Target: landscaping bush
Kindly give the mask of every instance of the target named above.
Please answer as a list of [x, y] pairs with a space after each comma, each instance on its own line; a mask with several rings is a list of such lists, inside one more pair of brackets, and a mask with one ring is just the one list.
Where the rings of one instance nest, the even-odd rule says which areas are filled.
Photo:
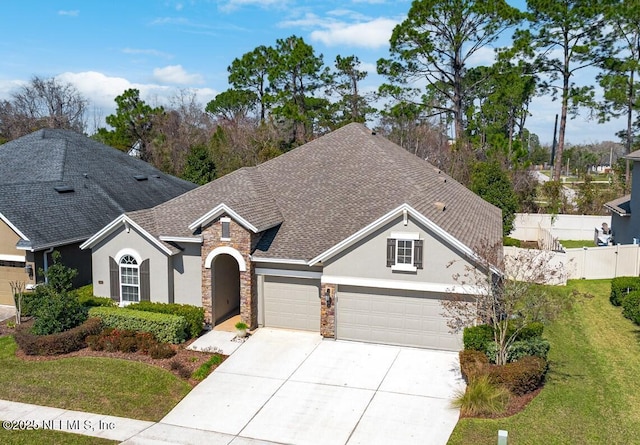
[[463, 331], [463, 342], [465, 350], [473, 350], [485, 352], [488, 345], [494, 341], [493, 331], [493, 327], [489, 325], [476, 325], [478, 326], [465, 327]]
[[494, 366], [490, 367], [488, 376], [490, 381], [495, 384], [500, 385], [509, 390], [512, 394], [519, 395], [523, 395], [533, 391], [542, 385], [547, 369], [547, 362], [543, 358], [531, 356], [527, 356], [517, 361], [501, 366]]
[[460, 408], [462, 416], [487, 416], [501, 413], [505, 410], [510, 398], [510, 392], [504, 387], [491, 382], [490, 378], [486, 375], [482, 375], [470, 382], [464, 391], [458, 391], [453, 401], [453, 407]]
[[611, 280], [611, 288], [610, 301], [613, 305], [617, 306], [621, 305], [624, 297], [630, 292], [636, 290], [640, 290], [640, 277], [616, 277]]
[[470, 350], [464, 350], [459, 352], [459, 357], [462, 376], [467, 384], [481, 374], [485, 372], [485, 368], [489, 365], [489, 361], [484, 352], [468, 349]]
[[127, 309], [176, 315], [184, 317], [189, 325], [188, 333], [190, 338], [196, 338], [201, 332], [204, 325], [204, 308], [185, 304], [170, 304], [144, 301], [126, 306]]
[[623, 309], [622, 313], [624, 317], [625, 317], [637, 324], [640, 324], [640, 290], [635, 290], [637, 291], [632, 291], [624, 296], [621, 301]]
[[[514, 362], [526, 356], [535, 356], [540, 357], [546, 360], [547, 358], [550, 347], [550, 343], [548, 341], [538, 337], [534, 337], [529, 339], [514, 341], [507, 350], [507, 362]], [[491, 363], [496, 363], [497, 347], [495, 343], [491, 343], [487, 348], [486, 355]]]
[[87, 319], [87, 309], [80, 304], [76, 296], [69, 292], [65, 291], [56, 291], [52, 286], [46, 285], [36, 287], [34, 300], [31, 302], [30, 313], [36, 318], [31, 332], [37, 335], [47, 335], [62, 332], [78, 326]]
[[159, 343], [152, 346], [149, 350], [149, 354], [151, 358], [156, 359], [164, 359], [173, 357], [176, 353], [174, 349], [169, 345], [165, 343]]
[[131, 330], [126, 330], [111, 328], [106, 328], [100, 334], [87, 337], [87, 344], [91, 350], [114, 352], [118, 351], [126, 353], [133, 353], [138, 351], [147, 354], [152, 347], [158, 344], [152, 334], [144, 332], [138, 332]]
[[174, 343], [181, 343], [188, 337], [188, 325], [184, 317], [175, 315], [140, 311], [113, 307], [94, 307], [89, 310], [90, 315], [102, 319], [104, 326], [121, 329], [139, 331], [152, 333], [159, 342]]
[[72, 293], [76, 295], [80, 304], [87, 308], [94, 307], [104, 306], [105, 307], [111, 307], [115, 306], [115, 302], [111, 298], [103, 297], [98, 297], [93, 295], [93, 286], [90, 284], [79, 288], [72, 291]]
[[100, 319], [96, 318], [90, 318], [81, 325], [69, 330], [59, 333], [48, 335], [34, 335], [26, 326], [18, 326], [14, 335], [15, 341], [24, 352], [28, 355], [52, 355], [63, 354], [79, 350], [85, 347], [87, 338], [98, 333], [102, 330], [102, 325]]
[[[522, 328], [518, 333], [516, 337], [517, 340], [526, 340], [543, 337], [542, 336], [544, 329], [543, 323], [539, 322], [532, 322]], [[509, 336], [514, 328], [511, 322], [507, 333]]]

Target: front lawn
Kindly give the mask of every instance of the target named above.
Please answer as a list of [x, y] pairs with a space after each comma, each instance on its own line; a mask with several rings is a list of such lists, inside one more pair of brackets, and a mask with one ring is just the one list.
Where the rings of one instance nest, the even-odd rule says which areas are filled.
[[0, 443], [7, 445], [31, 445], [37, 443], [63, 445], [114, 445], [120, 442], [111, 440], [65, 432], [50, 430], [9, 431], [4, 429], [0, 429]]
[[120, 359], [93, 357], [78, 357], [38, 361], [26, 361], [14, 356], [17, 346], [12, 336], [2, 336], [0, 342], [0, 399], [95, 413], [152, 421], [158, 421], [188, 393], [191, 386], [168, 371], [146, 364]]
[[559, 242], [561, 243], [564, 248], [572, 248], [593, 247], [597, 247], [593, 240], [560, 240]]
[[620, 308], [612, 306], [609, 301], [610, 280], [569, 281], [567, 292], [574, 290], [587, 294], [579, 297], [573, 310], [545, 329], [545, 335], [551, 343], [550, 368], [544, 389], [521, 413], [502, 419], [463, 419], [459, 421], [448, 444], [494, 445], [497, 441], [497, 432], [501, 429], [509, 431], [509, 445], [567, 444], [623, 444], [636, 443], [640, 434], [640, 384], [637, 379], [640, 374], [640, 328], [622, 317]]

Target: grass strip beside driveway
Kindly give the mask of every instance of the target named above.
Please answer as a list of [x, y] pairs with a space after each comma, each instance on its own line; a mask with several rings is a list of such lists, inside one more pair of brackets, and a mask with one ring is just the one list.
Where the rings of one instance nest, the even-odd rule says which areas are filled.
[[448, 442], [452, 445], [473, 443], [477, 445], [497, 443], [497, 432], [501, 429], [509, 431], [509, 445], [568, 444], [623, 444], [636, 443], [640, 434], [640, 385], [637, 377], [640, 373], [640, 328], [621, 316], [620, 309], [609, 304], [610, 280], [591, 280], [587, 281], [571, 281], [567, 287], [567, 293], [575, 289], [583, 293], [573, 310], [545, 329], [545, 335], [551, 343], [550, 368], [545, 388], [520, 414], [504, 419], [461, 419]]
[[0, 399], [80, 411], [152, 421], [158, 421], [176, 405], [192, 388], [168, 371], [145, 364], [120, 359], [89, 357], [78, 357], [40, 361], [25, 361], [14, 356], [17, 346], [12, 336], [0, 337]]
[[74, 445], [114, 445], [120, 442], [100, 438], [52, 430], [8, 431], [4, 429], [0, 429], [0, 442], [4, 445], [28, 445], [39, 444]]

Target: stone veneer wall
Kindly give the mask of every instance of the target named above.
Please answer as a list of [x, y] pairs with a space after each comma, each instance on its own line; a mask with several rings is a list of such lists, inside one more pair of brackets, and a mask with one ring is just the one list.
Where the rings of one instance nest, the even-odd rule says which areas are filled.
[[[333, 284], [325, 284], [327, 283], [321, 285], [321, 309], [320, 332], [323, 337], [328, 338], [335, 338], [335, 317], [336, 297], [337, 285]], [[328, 288], [331, 294], [331, 308], [327, 307], [324, 296]]]
[[254, 272], [255, 268], [250, 259], [251, 249], [257, 235], [251, 233], [233, 220], [230, 223], [230, 241], [221, 241], [222, 230], [220, 218], [202, 228], [201, 232], [203, 240], [201, 249], [202, 291], [202, 303], [205, 313], [205, 322], [213, 324], [215, 317], [213, 313], [212, 294], [212, 273], [215, 262], [215, 258], [211, 270], [205, 267], [206, 258], [211, 251], [218, 247], [225, 246], [233, 248], [241, 254], [245, 261], [248, 270], [240, 272], [240, 312], [242, 321], [254, 329], [257, 325], [257, 285]]

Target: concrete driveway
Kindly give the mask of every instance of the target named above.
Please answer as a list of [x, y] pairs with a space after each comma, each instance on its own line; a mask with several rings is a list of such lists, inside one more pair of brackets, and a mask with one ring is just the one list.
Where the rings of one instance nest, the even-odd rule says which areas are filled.
[[309, 445], [394, 444], [420, 443], [445, 444], [458, 420], [458, 411], [450, 407], [450, 399], [457, 388], [463, 387], [456, 353], [350, 342], [323, 340], [318, 334], [302, 332], [261, 328], [206, 379], [190, 392], [159, 424], [145, 433], [162, 437], [163, 431], [184, 430], [183, 441], [198, 429], [198, 436], [213, 444], [250, 444], [275, 443]]

